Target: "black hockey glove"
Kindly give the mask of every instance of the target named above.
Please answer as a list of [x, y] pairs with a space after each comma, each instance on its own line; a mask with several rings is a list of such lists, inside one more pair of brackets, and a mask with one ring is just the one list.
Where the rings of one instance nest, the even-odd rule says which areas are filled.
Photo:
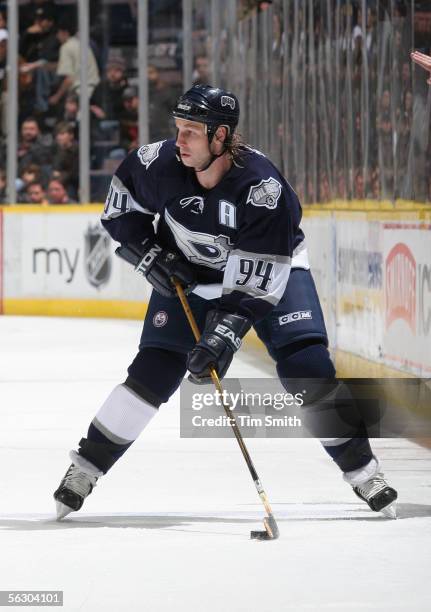
[[187, 366], [190, 373], [189, 380], [197, 384], [205, 384], [211, 381], [209, 370], [210, 365], [214, 366], [220, 378], [224, 377], [229, 367], [235, 352], [240, 348], [243, 338], [251, 326], [251, 322], [245, 317], [240, 315], [213, 310], [207, 314], [205, 327], [200, 340], [188, 355]]
[[152, 240], [147, 239], [140, 243], [131, 243], [123, 245], [117, 248], [115, 252], [121, 258], [135, 266], [135, 271], [145, 276], [157, 292], [163, 296], [168, 297], [176, 297], [177, 295], [175, 287], [170, 280], [173, 275], [182, 286], [186, 295], [192, 291], [197, 284], [191, 266], [186, 259], [163, 248]]

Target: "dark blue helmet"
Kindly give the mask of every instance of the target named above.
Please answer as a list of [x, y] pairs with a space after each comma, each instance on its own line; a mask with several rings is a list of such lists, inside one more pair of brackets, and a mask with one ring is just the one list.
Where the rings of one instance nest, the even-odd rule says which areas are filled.
[[234, 94], [221, 88], [217, 88], [207, 85], [195, 85], [177, 100], [173, 113], [174, 117], [203, 123], [207, 125], [208, 138], [210, 142], [219, 126], [226, 126], [229, 130], [228, 138], [232, 136], [238, 123], [239, 117], [239, 104], [238, 100]]

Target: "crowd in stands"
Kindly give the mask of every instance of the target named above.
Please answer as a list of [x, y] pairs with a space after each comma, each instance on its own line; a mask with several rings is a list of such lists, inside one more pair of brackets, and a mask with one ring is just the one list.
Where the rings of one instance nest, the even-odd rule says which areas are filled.
[[[77, 33], [77, 19], [76, 8], [50, 0], [33, 0], [19, 7], [19, 41], [18, 174], [16, 182], [18, 203], [69, 203], [79, 201], [79, 139], [80, 43]], [[91, 15], [90, 48], [88, 54], [88, 85], [90, 96], [90, 144], [92, 188], [92, 201], [104, 201], [111, 174], [128, 152], [138, 146], [138, 106], [137, 69], [124, 49], [108, 44], [102, 45], [96, 34], [98, 14]], [[171, 110], [179, 91], [170, 87], [155, 63], [148, 65], [150, 142], [173, 136]], [[5, 70], [8, 33], [6, 10], [0, 11], [0, 167], [0, 203], [5, 202], [6, 120], [6, 87]]]
[[[219, 72], [222, 86], [243, 80], [245, 132], [247, 139], [272, 157], [290, 180], [304, 202], [324, 202], [336, 199], [431, 199], [431, 131], [421, 85], [429, 90], [422, 77], [415, 89], [413, 66], [409, 54], [416, 41], [411, 38], [415, 27], [407, 0], [368, 0], [364, 16], [362, 1], [311, 3], [276, 0], [241, 0], [238, 4], [237, 23], [241, 23], [241, 44], [236, 45], [248, 58], [239, 74], [235, 74], [227, 26], [221, 28]], [[80, 43], [77, 35], [76, 6], [51, 0], [32, 0], [19, 6], [19, 129], [17, 190], [19, 203], [62, 203], [79, 201], [79, 71]], [[139, 98], [136, 57], [136, 40], [128, 49], [110, 42], [94, 1], [92, 7], [88, 61], [88, 87], [90, 92], [91, 200], [104, 201], [111, 174], [129, 151], [138, 146], [138, 120]], [[171, 110], [181, 89], [181, 62], [170, 73], [156, 57], [148, 66], [149, 108], [149, 141], [153, 142], [174, 136]], [[211, 33], [207, 4], [195, 6], [193, 44], [195, 57], [193, 83], [211, 83]], [[5, 168], [5, 155], [7, 15], [0, 0], [0, 168]], [[263, 36], [254, 30], [256, 23], [269, 29], [270, 55], [264, 63]], [[5, 174], [0, 169], [0, 203], [5, 201]], [[429, 56], [418, 56], [426, 69]], [[150, 13], [158, 4], [150, 1]], [[256, 57], [256, 66], [251, 65], [251, 57]]]
[[[403, 0], [389, 2], [369, 0], [366, 4], [366, 13], [362, 14], [363, 2], [353, 1], [342, 6], [337, 20], [333, 19], [322, 4], [314, 3], [313, 33], [295, 35], [294, 30], [281, 34], [279, 46], [273, 45], [274, 61], [296, 57], [288, 63], [285, 82], [295, 85], [295, 94], [288, 96], [288, 108], [280, 111], [280, 117], [284, 117], [280, 132], [283, 141], [280, 146], [289, 175], [304, 202], [326, 202], [336, 199], [407, 199], [421, 201], [431, 201], [431, 127], [427, 105], [428, 88], [422, 75], [415, 75], [409, 52], [415, 44], [421, 46], [425, 43], [430, 51], [431, 31], [425, 37], [416, 31], [410, 3]], [[301, 27], [310, 20], [305, 4], [299, 7], [296, 22]], [[280, 32], [279, 15], [275, 10], [273, 32]], [[430, 5], [427, 24], [431, 24]], [[296, 23], [293, 14], [288, 23]]]

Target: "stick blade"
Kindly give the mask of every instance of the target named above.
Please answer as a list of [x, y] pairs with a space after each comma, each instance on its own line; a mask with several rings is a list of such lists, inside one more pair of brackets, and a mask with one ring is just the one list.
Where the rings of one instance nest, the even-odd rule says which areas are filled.
[[264, 540], [273, 540], [278, 539], [279, 535], [279, 530], [276, 522], [272, 514], [264, 518], [265, 531], [251, 531], [250, 536], [251, 539], [259, 540], [263, 541]]

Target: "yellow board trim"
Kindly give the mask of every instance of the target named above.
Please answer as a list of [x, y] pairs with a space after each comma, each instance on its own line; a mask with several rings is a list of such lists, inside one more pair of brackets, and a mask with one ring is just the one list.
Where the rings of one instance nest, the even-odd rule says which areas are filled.
[[304, 211], [342, 211], [359, 212], [378, 211], [382, 212], [415, 211], [427, 211], [431, 212], [431, 203], [420, 203], [412, 201], [399, 199], [394, 202], [387, 200], [383, 201], [371, 200], [336, 200], [326, 203], [304, 204], [302, 206]]
[[103, 204], [99, 204], [82, 204], [46, 205], [30, 205], [24, 204], [4, 205], [0, 206], [0, 210], [7, 214], [23, 214], [27, 213], [36, 214], [45, 213], [49, 214], [80, 213], [100, 213], [103, 209]]
[[45, 316], [74, 317], [96, 317], [105, 318], [144, 319], [147, 309], [147, 303], [115, 300], [52, 299], [3, 298], [3, 314], [8, 315]]
[[[341, 211], [344, 212], [370, 212], [403, 213], [408, 212], [431, 213], [431, 203], [422, 203], [406, 200], [397, 200], [394, 202], [387, 200], [383, 201], [371, 200], [338, 200], [336, 199], [326, 203], [303, 204], [302, 206], [305, 216], [316, 213]], [[103, 203], [87, 203], [85, 204], [45, 205], [13, 204], [0, 205], [0, 209], [5, 213], [16, 213], [20, 214], [27, 213], [45, 213], [54, 214], [92, 212], [101, 212], [103, 209]]]

